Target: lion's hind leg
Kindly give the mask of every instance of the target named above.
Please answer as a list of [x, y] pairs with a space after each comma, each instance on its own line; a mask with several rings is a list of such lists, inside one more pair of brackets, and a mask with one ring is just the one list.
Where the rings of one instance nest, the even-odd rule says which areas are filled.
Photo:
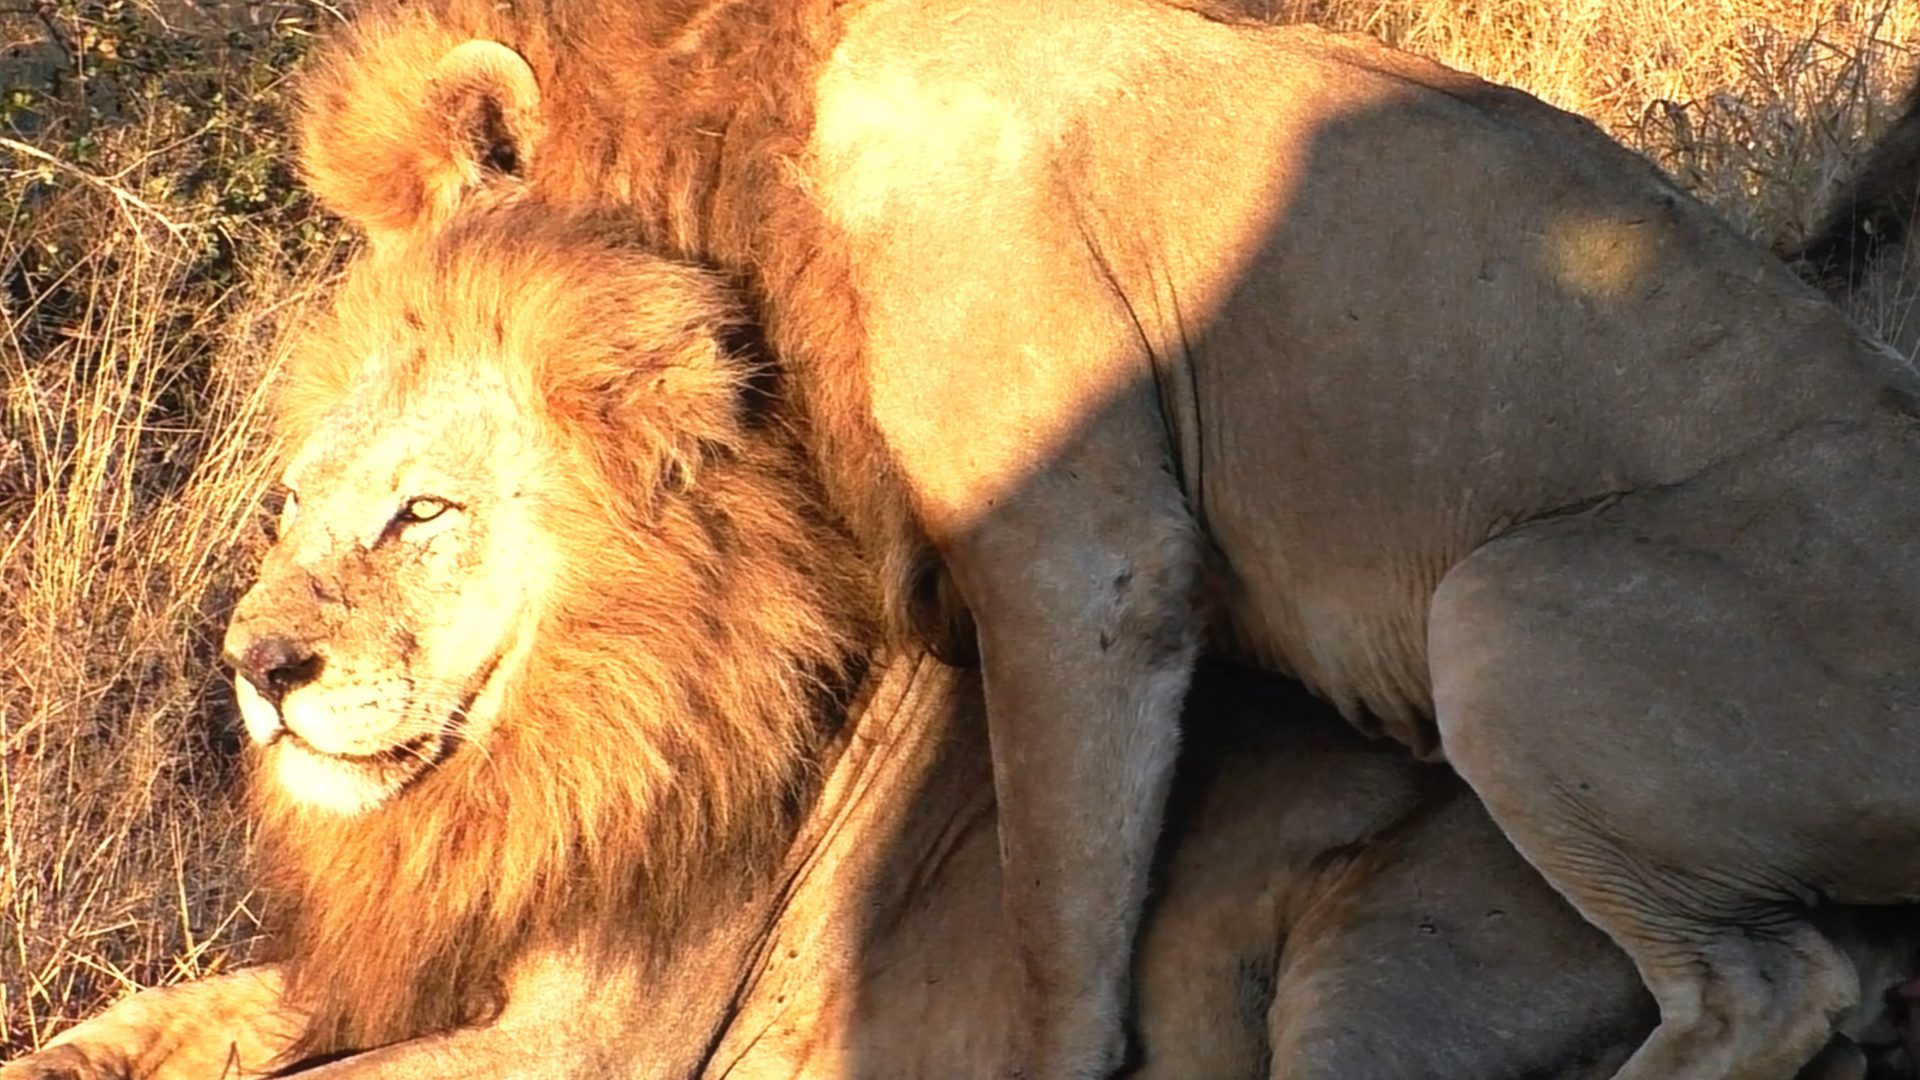
[[[1834, 1017], [1856, 1000], [1859, 982], [1851, 963], [1806, 919], [1807, 905], [1828, 891], [1874, 879], [1873, 889], [1920, 877], [1920, 867], [1889, 865], [1887, 837], [1862, 838], [1858, 795], [1890, 820], [1920, 821], [1920, 808], [1875, 758], [1870, 735], [1847, 718], [1868, 715], [1877, 701], [1811, 657], [1784, 591], [1731, 555], [1590, 519], [1541, 527], [1491, 543], [1450, 572], [1435, 597], [1428, 634], [1442, 748], [1517, 849], [1586, 917], [1626, 951], [1660, 1007], [1659, 1027], [1619, 1072], [1620, 1080], [1704, 1080], [1790, 1078], [1826, 1044]], [[1835, 754], [1845, 758], [1847, 788], [1835, 779]], [[1898, 717], [1879, 728], [1897, 739]]]
[[1622, 1069], [1618, 1077], [1794, 1077], [1831, 1036], [1831, 1016], [1858, 996], [1857, 980], [1851, 964], [1810, 924], [1783, 909], [1781, 913], [1754, 925], [1699, 925], [1684, 937], [1668, 941], [1648, 941], [1645, 920], [1611, 920], [1602, 926], [1612, 932], [1637, 934], [1643, 952], [1639, 967], [1660, 1005], [1663, 1023]]
[[1353, 856], [1328, 862], [1300, 920], [1287, 928], [1268, 1026], [1275, 1080], [1506, 1080], [1550, 1076], [1563, 1080], [1606, 1080], [1653, 1026], [1653, 1009], [1627, 959], [1601, 934], [1581, 921], [1500, 836], [1469, 791], [1450, 782]]

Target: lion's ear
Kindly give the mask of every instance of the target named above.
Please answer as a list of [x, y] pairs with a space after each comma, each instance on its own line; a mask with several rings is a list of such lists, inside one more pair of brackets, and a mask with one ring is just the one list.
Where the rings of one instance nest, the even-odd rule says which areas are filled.
[[541, 132], [540, 91], [532, 69], [521, 55], [499, 42], [476, 39], [457, 45], [437, 63], [425, 105], [430, 117], [440, 120], [439, 136], [454, 174], [440, 178], [447, 198], [456, 202], [470, 191], [506, 180], [525, 180]]
[[520, 187], [525, 181], [542, 135], [540, 90], [534, 72], [522, 55], [497, 41], [473, 39], [450, 46], [401, 36], [383, 36], [376, 47], [352, 42], [317, 60], [303, 80], [298, 118], [300, 168], [309, 186], [324, 205], [363, 228], [377, 246], [401, 236], [434, 231], [465, 204]]

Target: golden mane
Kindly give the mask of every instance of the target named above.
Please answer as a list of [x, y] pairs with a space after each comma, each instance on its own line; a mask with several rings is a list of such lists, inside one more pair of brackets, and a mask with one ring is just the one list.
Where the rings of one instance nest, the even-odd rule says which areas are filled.
[[491, 365], [555, 450], [538, 510], [567, 557], [523, 681], [509, 690], [497, 728], [367, 816], [339, 818], [294, 806], [270, 784], [256, 784], [262, 878], [278, 953], [289, 963], [294, 996], [314, 1013], [303, 1052], [371, 1046], [472, 1020], [486, 1012], [505, 963], [529, 943], [578, 941], [646, 966], [696, 903], [719, 906], [775, 865], [811, 786], [837, 704], [872, 645], [865, 617], [873, 603], [845, 540], [819, 508], [788, 431], [749, 407], [750, 364], [723, 354], [722, 340], [741, 320], [726, 291], [700, 271], [632, 253], [591, 226], [527, 214], [509, 224], [482, 216], [437, 243], [368, 268], [344, 285], [334, 313], [308, 329], [278, 390], [280, 432], [289, 446], [324, 436], [326, 411], [349, 394], [373, 394], [399, 411], [434, 364]]
[[[837, 0], [718, 0], [595, 5], [547, 2], [502, 5], [480, 0], [368, 4], [318, 49], [301, 74], [296, 115], [299, 170], [320, 201], [379, 238], [445, 223], [456, 186], [471, 192], [484, 178], [490, 200], [514, 199], [530, 191], [563, 207], [617, 212], [652, 250], [728, 270], [753, 305], [772, 353], [788, 368], [807, 367], [819, 375], [783, 381], [777, 403], [811, 453], [829, 501], [868, 545], [890, 630], [958, 663], [972, 660], [972, 627], [902, 492], [892, 459], [868, 418], [864, 327], [846, 250], [799, 179], [813, 120], [813, 82], [843, 32]], [[488, 115], [453, 118], [476, 105], [438, 67], [449, 53], [469, 38], [499, 42], [524, 58], [538, 86], [540, 119], [509, 116], [487, 104]], [[489, 143], [527, 145], [523, 160], [474, 163], [467, 136]]]

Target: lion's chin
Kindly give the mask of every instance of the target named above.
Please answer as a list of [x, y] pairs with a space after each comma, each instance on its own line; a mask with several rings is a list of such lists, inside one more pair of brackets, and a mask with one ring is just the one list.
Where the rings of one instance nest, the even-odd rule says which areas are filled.
[[405, 788], [407, 784], [431, 767], [425, 758], [410, 763], [385, 756], [360, 758], [323, 754], [294, 737], [280, 737], [267, 747], [265, 764], [273, 783], [292, 799], [312, 809], [348, 816], [360, 815], [379, 807]]

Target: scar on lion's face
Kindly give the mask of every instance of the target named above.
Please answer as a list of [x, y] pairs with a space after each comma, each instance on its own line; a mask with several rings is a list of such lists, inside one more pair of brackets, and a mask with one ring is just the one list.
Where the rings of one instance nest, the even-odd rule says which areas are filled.
[[263, 566], [260, 584], [236, 613], [227, 643], [237, 667], [236, 693], [250, 738], [263, 747], [266, 766], [289, 795], [318, 809], [353, 815], [378, 806], [467, 745], [483, 740], [525, 656], [526, 629], [538, 621], [552, 556], [533, 520], [542, 449], [530, 432], [515, 424], [511, 390], [502, 381], [471, 370], [420, 386], [396, 402], [389, 390], [374, 384], [330, 411], [318, 433], [296, 451], [283, 479], [288, 495], [278, 540]]

